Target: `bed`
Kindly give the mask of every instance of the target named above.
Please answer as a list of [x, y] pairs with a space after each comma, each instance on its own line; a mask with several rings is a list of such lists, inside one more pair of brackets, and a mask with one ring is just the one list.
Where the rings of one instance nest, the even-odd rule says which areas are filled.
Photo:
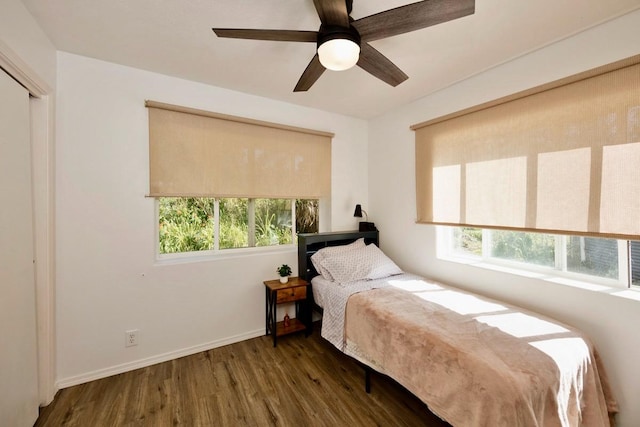
[[598, 353], [587, 337], [577, 329], [524, 309], [404, 272], [379, 250], [378, 231], [301, 234], [298, 240], [299, 276], [312, 282], [313, 304], [323, 315], [321, 335], [340, 350], [371, 369], [391, 377], [427, 404], [436, 415], [455, 426], [612, 426], [617, 408]]

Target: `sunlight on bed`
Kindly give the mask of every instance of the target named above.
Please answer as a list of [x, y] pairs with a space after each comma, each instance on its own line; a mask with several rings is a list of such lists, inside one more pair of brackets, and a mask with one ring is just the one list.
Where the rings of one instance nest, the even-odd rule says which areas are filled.
[[575, 337], [576, 338], [562, 338], [530, 342], [529, 344], [546, 354], [554, 361], [558, 368], [559, 372], [559, 388], [557, 392], [556, 399], [558, 407], [558, 414], [563, 425], [571, 425], [566, 415], [570, 406], [580, 407], [579, 402], [571, 406], [571, 399], [579, 400], [582, 395], [584, 388], [583, 380], [584, 374], [588, 367], [591, 361], [589, 348], [583, 339]]
[[411, 292], [428, 291], [432, 291], [444, 289], [442, 287], [436, 284], [426, 282], [422, 280], [417, 280], [389, 280], [388, 282], [391, 286]]
[[519, 338], [538, 336], [560, 333], [568, 332], [570, 331], [561, 326], [523, 313], [516, 312], [496, 315], [479, 316], [474, 319], [480, 322], [495, 327], [506, 333]]
[[463, 315], [496, 312], [507, 310], [503, 305], [486, 301], [472, 295], [450, 290], [442, 290], [444, 291], [416, 293], [420, 298], [434, 303]]
[[573, 337], [569, 338], [560, 338], [530, 342], [530, 344], [546, 354], [554, 360], [560, 369], [561, 372], [565, 372], [569, 369], [575, 369], [576, 360], [580, 360], [585, 368], [587, 363], [590, 359], [590, 353], [589, 348], [583, 339], [578, 337]]
[[[529, 342], [529, 344], [548, 356], [558, 368], [558, 389], [555, 393], [558, 412], [562, 425], [570, 425], [568, 414], [571, 407], [580, 407], [579, 402], [572, 402], [572, 399], [581, 399], [584, 387], [583, 381], [584, 373], [591, 361], [589, 348], [583, 339], [576, 337], [568, 337], [533, 341]], [[502, 314], [481, 316], [474, 318], [480, 322], [495, 327], [506, 333], [519, 338], [535, 337], [570, 332], [569, 330], [560, 325], [519, 312]]]

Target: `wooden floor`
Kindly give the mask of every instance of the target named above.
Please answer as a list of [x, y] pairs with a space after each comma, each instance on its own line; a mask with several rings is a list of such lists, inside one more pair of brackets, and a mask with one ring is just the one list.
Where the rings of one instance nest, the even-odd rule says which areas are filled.
[[365, 393], [363, 368], [321, 338], [317, 327], [312, 335], [297, 334], [280, 338], [274, 349], [270, 337], [261, 337], [107, 378], [61, 390], [51, 404], [42, 410], [36, 426], [243, 426], [424, 426], [443, 427], [448, 425], [429, 412], [426, 406], [392, 380], [373, 373], [371, 394]]

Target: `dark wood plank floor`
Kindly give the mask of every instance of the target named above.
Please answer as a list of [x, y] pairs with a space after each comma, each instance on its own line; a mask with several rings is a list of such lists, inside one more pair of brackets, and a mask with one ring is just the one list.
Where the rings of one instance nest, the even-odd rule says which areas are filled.
[[280, 338], [274, 349], [270, 337], [261, 337], [61, 390], [51, 404], [42, 410], [36, 426], [280, 426], [419, 426], [440, 427], [449, 426], [431, 413], [423, 403], [390, 379], [373, 373], [371, 394], [365, 393], [363, 368], [321, 338], [317, 327], [312, 335], [297, 334]]

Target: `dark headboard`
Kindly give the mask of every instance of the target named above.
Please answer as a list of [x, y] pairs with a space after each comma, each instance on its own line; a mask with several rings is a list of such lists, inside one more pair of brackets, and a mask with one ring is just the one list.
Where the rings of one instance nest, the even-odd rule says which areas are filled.
[[310, 257], [316, 252], [324, 247], [346, 245], [364, 237], [366, 245], [372, 243], [379, 246], [379, 232], [377, 231], [351, 231], [318, 233], [302, 233], [298, 235], [298, 276], [310, 282], [312, 278], [318, 274], [312, 264]]

